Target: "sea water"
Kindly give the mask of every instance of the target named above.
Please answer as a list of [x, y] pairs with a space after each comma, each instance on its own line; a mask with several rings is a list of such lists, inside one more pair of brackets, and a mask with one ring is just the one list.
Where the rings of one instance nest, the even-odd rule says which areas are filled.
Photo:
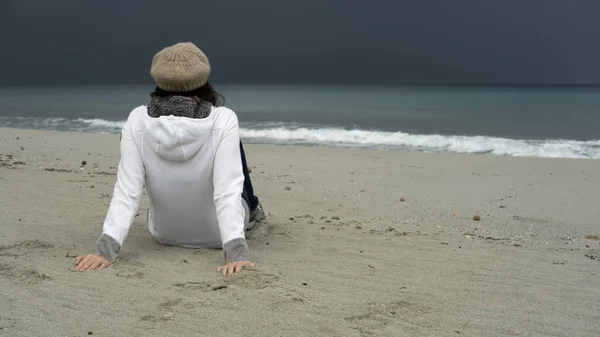
[[[236, 111], [240, 121], [242, 140], [246, 143], [363, 148], [391, 150], [466, 153], [521, 156], [600, 159], [600, 87], [566, 86], [422, 86], [382, 87], [283, 85], [216, 85], [216, 89], [226, 97], [226, 106]], [[114, 86], [46, 87], [14, 87], [0, 88], [0, 127], [25, 128], [106, 133], [118, 133], [130, 111], [137, 106], [147, 104], [153, 85], [119, 85]]]

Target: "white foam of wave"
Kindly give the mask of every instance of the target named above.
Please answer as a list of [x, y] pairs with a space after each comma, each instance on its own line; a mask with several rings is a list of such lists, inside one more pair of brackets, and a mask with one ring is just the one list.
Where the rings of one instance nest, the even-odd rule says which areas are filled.
[[71, 122], [69, 119], [57, 117], [55, 118], [46, 118], [24, 117], [0, 117], [0, 126], [5, 127], [23, 128], [46, 129], [54, 129], [61, 130], [67, 127]]
[[242, 129], [241, 134], [244, 139], [253, 141], [288, 144], [324, 145], [348, 147], [360, 147], [398, 149], [414, 151], [492, 154], [496, 155], [541, 157], [554, 158], [585, 158], [600, 159], [600, 141], [549, 140], [543, 141], [520, 140], [481, 136], [462, 136], [422, 135], [399, 132], [366, 131], [362, 130], [348, 130], [333, 128], [299, 128], [295, 129], [283, 127], [265, 129]]
[[80, 118], [75, 120], [75, 122], [84, 125], [86, 130], [96, 130], [100, 132], [109, 132], [113, 133], [115, 132], [119, 132], [124, 125], [125, 121], [112, 121], [100, 119], [84, 119]]
[[116, 133], [120, 131], [125, 121], [112, 121], [100, 119], [86, 119], [80, 118], [75, 120], [61, 117], [46, 118], [32, 117], [0, 117], [0, 126], [4, 127], [40, 129], [47, 130], [74, 131], [104, 133]]
[[[298, 145], [318, 145], [360, 148], [395, 149], [411, 151], [442, 152], [488, 154], [508, 156], [522, 156], [556, 158], [577, 158], [600, 159], [600, 140], [586, 141], [564, 140], [522, 140], [483, 136], [456, 136], [412, 134], [401, 132], [392, 132], [357, 130], [348, 130], [337, 128], [322, 128], [315, 126], [296, 125], [280, 123], [255, 123], [241, 129], [241, 135], [244, 141], [250, 142]], [[9, 127], [43, 129], [105, 133], [118, 133], [126, 121], [112, 121], [100, 119], [35, 118], [21, 117], [14, 118], [0, 118], [0, 126]]]

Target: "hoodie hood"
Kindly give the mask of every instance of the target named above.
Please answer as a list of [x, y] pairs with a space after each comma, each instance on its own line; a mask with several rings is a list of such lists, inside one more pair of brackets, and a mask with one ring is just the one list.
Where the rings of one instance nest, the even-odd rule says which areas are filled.
[[211, 104], [207, 102], [197, 102], [192, 98], [180, 96], [172, 96], [168, 97], [153, 97], [147, 108], [147, 114], [142, 118], [144, 138], [158, 156], [171, 161], [185, 161], [193, 157], [203, 146], [211, 133], [214, 123]]

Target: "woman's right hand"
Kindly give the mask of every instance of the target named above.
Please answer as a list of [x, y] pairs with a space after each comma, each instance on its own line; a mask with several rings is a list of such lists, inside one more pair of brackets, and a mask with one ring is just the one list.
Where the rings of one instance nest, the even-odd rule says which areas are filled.
[[85, 256], [76, 256], [76, 270], [83, 271], [100, 270], [105, 268], [111, 265], [111, 262], [102, 256], [94, 254], [89, 254]]

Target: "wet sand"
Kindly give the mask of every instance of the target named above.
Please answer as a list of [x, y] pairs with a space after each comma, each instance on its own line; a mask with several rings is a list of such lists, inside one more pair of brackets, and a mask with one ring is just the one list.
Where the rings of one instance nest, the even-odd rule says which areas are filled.
[[222, 261], [222, 251], [168, 247], [156, 243], [147, 230], [145, 215], [149, 202], [144, 198], [120, 260], [102, 272], [74, 272], [74, 256], [91, 252], [101, 229], [116, 177], [119, 136], [8, 129], [0, 130], [0, 336], [484, 336], [600, 336], [600, 161], [389, 152], [362, 150], [247, 145], [247, 154], [255, 189], [269, 215], [269, 227], [255, 233], [249, 243], [257, 267], [226, 278], [215, 272]]

